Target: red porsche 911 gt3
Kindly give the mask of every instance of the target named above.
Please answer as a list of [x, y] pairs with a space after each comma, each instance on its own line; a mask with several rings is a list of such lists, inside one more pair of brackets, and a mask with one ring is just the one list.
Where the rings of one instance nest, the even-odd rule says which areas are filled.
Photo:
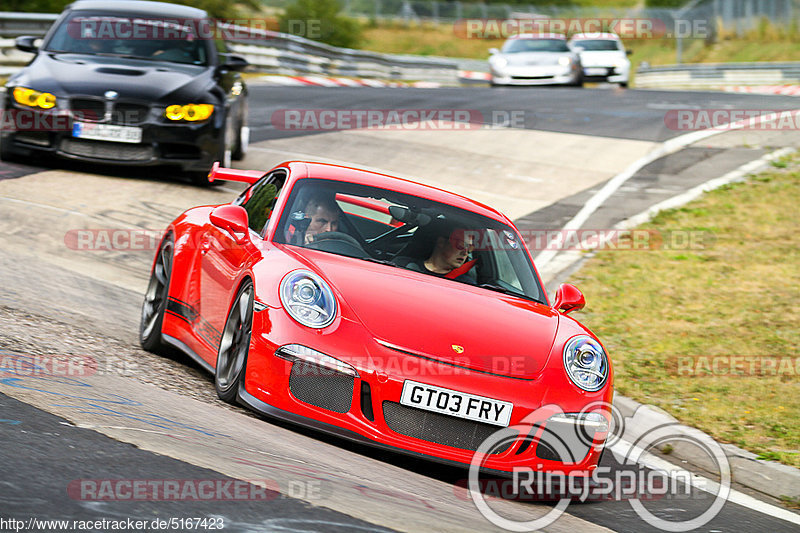
[[[373, 445], [450, 463], [469, 465], [482, 442], [502, 428], [513, 436], [482, 455], [483, 470], [508, 473], [521, 466], [542, 471], [591, 472], [597, 465], [608, 431], [613, 376], [610, 360], [596, 336], [566, 313], [584, 307], [584, 297], [573, 285], [561, 285], [551, 305], [521, 235], [509, 219], [491, 208], [452, 193], [382, 174], [320, 163], [286, 162], [267, 172], [214, 168], [208, 178], [248, 182], [251, 186], [229, 205], [195, 207], [171, 222], [156, 254], [142, 312], [140, 337], [143, 348], [159, 353], [169, 346], [182, 350], [213, 374], [219, 398], [268, 415]], [[568, 456], [543, 437], [545, 432], [566, 446]], [[570, 438], [576, 431], [587, 438]]]

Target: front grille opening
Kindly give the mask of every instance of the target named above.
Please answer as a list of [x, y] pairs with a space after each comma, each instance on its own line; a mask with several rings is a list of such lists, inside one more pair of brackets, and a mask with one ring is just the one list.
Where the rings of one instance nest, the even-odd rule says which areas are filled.
[[199, 159], [202, 153], [199, 147], [195, 145], [182, 143], [161, 143], [160, 146], [162, 157], [168, 159]]
[[100, 159], [124, 161], [147, 161], [153, 158], [153, 149], [151, 145], [100, 141], [66, 138], [61, 141], [59, 148], [65, 153], [84, 157]]
[[525, 452], [531, 446], [534, 441], [534, 438], [540, 426], [541, 425], [537, 424], [532, 427], [530, 431], [526, 437], [522, 439], [520, 445], [516, 451], [516, 455], [519, 455]]
[[50, 136], [49, 132], [31, 132], [24, 131], [16, 133], [15, 140], [18, 142], [36, 145], [39, 146], [49, 147], [51, 144]]
[[112, 122], [116, 124], [131, 125], [140, 124], [146, 120], [150, 111], [149, 107], [144, 105], [124, 102], [119, 102], [114, 105], [112, 116]]
[[350, 410], [354, 391], [354, 377], [311, 363], [303, 361], [293, 363], [289, 379], [289, 386], [291, 394], [300, 401], [325, 409], [344, 414]]
[[[502, 427], [477, 422], [405, 406], [396, 402], [384, 401], [383, 406], [384, 419], [391, 430], [404, 435], [426, 441], [472, 451], [476, 451], [483, 441]], [[508, 450], [514, 441], [506, 440], [492, 450], [492, 454], [499, 454]]]
[[536, 456], [541, 459], [561, 462], [567, 464], [576, 464], [582, 462], [588, 454], [592, 444], [581, 432], [582, 428], [572, 423], [563, 423], [550, 420], [545, 426], [536, 449]]
[[105, 109], [105, 103], [103, 100], [90, 98], [73, 98], [70, 103], [74, 115], [77, 120], [93, 122], [101, 121], [104, 117]]
[[360, 397], [360, 401], [362, 413], [364, 417], [371, 421], [375, 420], [372, 402], [371, 389], [370, 384], [362, 380], [361, 384]]

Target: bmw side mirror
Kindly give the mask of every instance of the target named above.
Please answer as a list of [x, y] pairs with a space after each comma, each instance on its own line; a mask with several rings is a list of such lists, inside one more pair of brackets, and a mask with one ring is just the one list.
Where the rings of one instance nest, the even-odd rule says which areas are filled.
[[564, 283], [559, 286], [557, 290], [555, 300], [552, 306], [552, 308], [565, 314], [582, 309], [585, 305], [585, 298], [579, 289], [572, 284]]
[[34, 43], [39, 38], [35, 36], [20, 36], [15, 39], [15, 47], [19, 50], [24, 52], [35, 53], [38, 51], [38, 46]]
[[[249, 230], [248, 227], [248, 216], [247, 212], [243, 207], [236, 205], [222, 205], [214, 209], [209, 215], [209, 219], [212, 224], [220, 229], [229, 233], [234, 241], [238, 244], [242, 243], [247, 239]], [[238, 234], [244, 234], [241, 238]]]
[[242, 71], [248, 67], [250, 63], [243, 57], [238, 55], [232, 54], [221, 54], [221, 63], [218, 68], [222, 70], [237, 71]]
[[499, 49], [495, 48], [491, 48], [490, 47], [489, 52], [491, 55], [498, 54], [500, 53]]

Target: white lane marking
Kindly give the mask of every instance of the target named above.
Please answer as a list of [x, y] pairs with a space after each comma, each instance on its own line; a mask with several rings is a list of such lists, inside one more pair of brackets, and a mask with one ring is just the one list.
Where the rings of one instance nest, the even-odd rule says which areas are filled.
[[745, 164], [720, 177], [709, 180], [685, 192], [667, 199], [655, 205], [640, 213], [626, 219], [617, 224], [616, 228], [626, 229], [640, 225], [649, 221], [660, 211], [681, 206], [697, 198], [703, 193], [742, 179], [749, 174], [758, 171], [768, 163], [795, 151], [795, 148], [783, 148], [764, 155], [760, 158]]
[[92, 218], [92, 216], [87, 214], [76, 211], [71, 210], [48, 205], [30, 201], [11, 198], [5, 197], [0, 197], [0, 200], [15, 203], [37, 207], [54, 211], [63, 213], [81, 216], [89, 218]]
[[[720, 487], [719, 483], [700, 475], [686, 471], [681, 467], [641, 449], [626, 441], [620, 440], [608, 447], [618, 457], [638, 456], [642, 459], [638, 462], [648, 468], [667, 474], [679, 472], [686, 475], [681, 475], [680, 479], [690, 479], [692, 487], [715, 495], [719, 493]], [[786, 509], [764, 502], [734, 489], [730, 487], [727, 501], [779, 519], [800, 525], [800, 516]]]
[[[612, 178], [596, 193], [590, 198], [573, 218], [564, 225], [561, 232], [579, 229], [598, 208], [628, 180], [636, 174], [641, 168], [663, 156], [673, 153], [687, 146], [704, 139], [725, 132], [741, 129], [753, 122], [748, 118], [737, 122], [720, 125], [715, 129], [697, 131], [678, 136], [665, 142], [648, 154], [630, 164], [626, 169]], [[538, 254], [534, 260], [537, 267], [540, 271], [559, 254], [558, 250], [546, 249]], [[770, 122], [778, 118], [778, 113], [759, 116], [757, 122]]]

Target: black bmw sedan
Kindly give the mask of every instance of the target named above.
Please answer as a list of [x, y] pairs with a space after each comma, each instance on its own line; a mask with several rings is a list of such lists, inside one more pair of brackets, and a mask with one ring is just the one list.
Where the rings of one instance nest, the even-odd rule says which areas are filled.
[[33, 60], [5, 83], [3, 99], [4, 112], [0, 130], [0, 159], [26, 161], [45, 155], [116, 165], [170, 165], [188, 173], [198, 184], [208, 184], [207, 174], [214, 160], [228, 167], [231, 159], [243, 158], [250, 134], [247, 125], [247, 89], [239, 72], [248, 65], [244, 59], [229, 53], [215, 24], [203, 10], [161, 2], [80, 0], [67, 7], [38, 46], [35, 37], [17, 37], [16, 47], [36, 54]]

